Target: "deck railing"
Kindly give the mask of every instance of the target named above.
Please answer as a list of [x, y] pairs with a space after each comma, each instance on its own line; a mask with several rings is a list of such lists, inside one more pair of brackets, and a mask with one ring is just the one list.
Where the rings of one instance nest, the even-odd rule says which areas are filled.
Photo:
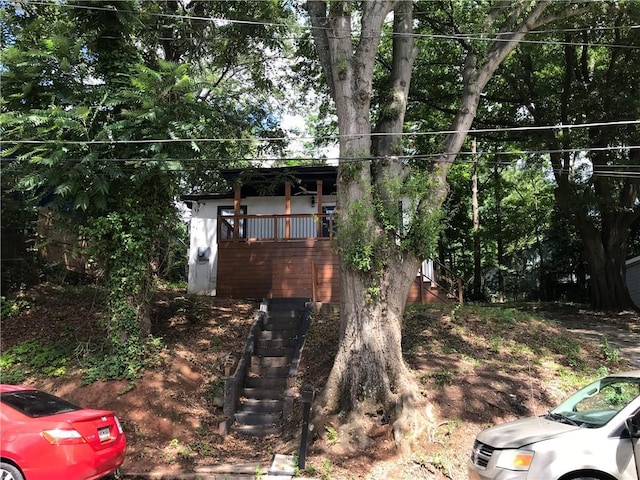
[[335, 223], [334, 214], [325, 213], [323, 214], [270, 214], [223, 216], [218, 216], [218, 236], [219, 242], [266, 241], [312, 240], [329, 240], [333, 238], [335, 233]]

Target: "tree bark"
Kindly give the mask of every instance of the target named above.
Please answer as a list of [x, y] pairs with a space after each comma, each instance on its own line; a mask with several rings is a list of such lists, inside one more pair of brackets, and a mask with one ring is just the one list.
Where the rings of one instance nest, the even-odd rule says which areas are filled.
[[479, 206], [478, 177], [478, 159], [476, 149], [476, 140], [473, 138], [472, 145], [473, 162], [472, 181], [472, 207], [473, 229], [473, 237], [474, 247], [473, 251], [474, 263], [473, 292], [472, 299], [476, 301], [482, 300], [482, 282], [481, 259], [480, 221]]
[[[319, 60], [328, 81], [337, 112], [340, 140], [340, 163], [338, 169], [338, 245], [341, 260], [340, 341], [334, 364], [323, 390], [317, 398], [314, 421], [320, 432], [324, 423], [334, 420], [348, 431], [346, 437], [358, 447], [366, 446], [366, 419], [388, 418], [392, 423], [397, 447], [406, 447], [433, 421], [419, 391], [418, 385], [403, 360], [401, 343], [402, 319], [410, 285], [419, 270], [420, 260], [417, 251], [400, 247], [405, 230], [411, 233], [413, 225], [392, 226], [388, 220], [398, 206], [399, 195], [394, 186], [403, 183], [410, 174], [409, 166], [398, 156], [402, 153], [402, 134], [412, 67], [416, 54], [412, 34], [412, 0], [370, 0], [363, 2], [330, 2], [310, 0], [307, 5]], [[446, 175], [461, 148], [475, 116], [482, 91], [499, 65], [531, 28], [535, 27], [548, 2], [542, 1], [531, 9], [524, 19], [512, 14], [495, 44], [480, 64], [476, 53], [469, 51], [464, 71], [463, 91], [459, 109], [441, 155], [434, 164], [430, 177], [433, 182], [411, 201], [409, 214], [413, 218], [424, 218], [438, 211], [447, 193]], [[380, 113], [375, 130], [375, 141], [371, 140], [371, 102], [375, 61], [385, 16], [394, 10], [393, 58], [384, 103], [377, 109]], [[362, 7], [358, 40], [354, 42], [350, 10], [357, 3]]]
[[498, 234], [497, 237], [497, 257], [498, 277], [497, 300], [499, 303], [503, 303], [505, 298], [504, 291], [504, 244], [502, 236], [503, 225], [502, 218], [502, 200], [501, 175], [498, 167], [498, 163], [496, 161], [494, 169], [495, 182], [494, 186], [494, 190], [496, 209], [496, 229]]
[[[617, 310], [635, 308], [630, 296], [626, 282], [627, 233], [633, 222], [640, 218], [640, 208], [632, 206], [633, 201], [624, 208], [608, 210], [602, 201], [598, 206], [600, 221], [591, 218], [589, 208], [571, 185], [567, 163], [559, 160], [559, 154], [552, 155], [554, 170], [560, 167], [556, 174], [558, 184], [555, 193], [559, 208], [576, 226], [584, 247], [583, 252], [589, 275], [589, 288], [591, 308], [598, 310]], [[636, 203], [638, 196], [636, 186], [635, 191]]]
[[[617, 178], [599, 174], [601, 170], [609, 170], [611, 159], [606, 148], [617, 142], [615, 134], [600, 128], [592, 128], [589, 132], [589, 143], [596, 148], [588, 157], [594, 167], [591, 177], [585, 185], [578, 186], [572, 180], [573, 160], [567, 128], [560, 141], [553, 137], [548, 138], [548, 144], [556, 153], [551, 154], [551, 160], [557, 185], [555, 192], [558, 207], [577, 229], [584, 247], [584, 255], [589, 275], [589, 291], [591, 307], [598, 310], [615, 310], [635, 308], [626, 285], [627, 236], [632, 226], [640, 217], [639, 191], [640, 181], [632, 178]], [[560, 122], [569, 125], [569, 113], [575, 73], [582, 70], [577, 64], [572, 46], [568, 43], [565, 47], [563, 88], [560, 97]], [[640, 151], [633, 149], [629, 152], [629, 164], [640, 164]], [[589, 119], [591, 112], [584, 111], [579, 114]], [[608, 106], [609, 99], [605, 97], [603, 103]]]

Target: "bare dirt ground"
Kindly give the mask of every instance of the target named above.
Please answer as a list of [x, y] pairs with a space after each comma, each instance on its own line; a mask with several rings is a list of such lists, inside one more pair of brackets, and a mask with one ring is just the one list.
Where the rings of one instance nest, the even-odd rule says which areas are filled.
[[[466, 479], [466, 460], [476, 433], [494, 423], [544, 412], [574, 388], [569, 372], [579, 370], [584, 375], [596, 374], [598, 368], [606, 365], [609, 370], [621, 370], [629, 366], [612, 345], [582, 337], [564, 328], [562, 322], [609, 324], [629, 334], [625, 337], [637, 345], [640, 334], [640, 319], [636, 311], [610, 314], [591, 312], [581, 307], [531, 304], [502, 310], [489, 326], [482, 306], [465, 307], [445, 306], [409, 311], [403, 336], [406, 360], [423, 386], [423, 393], [438, 424], [425, 435], [409, 456], [398, 457], [387, 425], [381, 423], [370, 431], [372, 446], [365, 451], [346, 452], [331, 432], [313, 432], [304, 475], [323, 479], [454, 480]], [[159, 363], [134, 382], [120, 381], [84, 383], [80, 371], [71, 367], [60, 377], [31, 376], [23, 381], [64, 397], [80, 405], [115, 410], [122, 421], [129, 442], [127, 458], [122, 469], [125, 474], [142, 473], [164, 475], [181, 472], [193, 473], [207, 466], [226, 464], [248, 464], [266, 470], [274, 453], [295, 454], [299, 447], [301, 408], [299, 403], [286, 423], [284, 435], [262, 439], [218, 435], [218, 423], [223, 420], [221, 401], [225, 361], [244, 347], [245, 338], [259, 305], [257, 301], [194, 297], [175, 290], [161, 290], [155, 297], [153, 313], [153, 334], [165, 344]], [[100, 334], [98, 301], [88, 288], [74, 291], [44, 284], [23, 294], [24, 308], [19, 315], [2, 319], [0, 334], [2, 352], [25, 341], [50, 342], [66, 340], [80, 357]], [[320, 390], [330, 369], [338, 338], [338, 317], [321, 313], [315, 317], [305, 347], [298, 385], [309, 383]], [[550, 320], [546, 322], [527, 312], [534, 312]]]

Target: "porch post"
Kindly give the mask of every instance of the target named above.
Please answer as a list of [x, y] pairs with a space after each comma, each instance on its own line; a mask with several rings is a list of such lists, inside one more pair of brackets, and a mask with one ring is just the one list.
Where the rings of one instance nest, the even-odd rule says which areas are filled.
[[240, 221], [239, 216], [241, 213], [241, 187], [236, 185], [234, 196], [234, 214], [233, 231], [234, 229], [233, 236], [233, 241], [238, 242], [240, 237]]
[[323, 211], [322, 200], [322, 192], [323, 180], [317, 180], [316, 192], [317, 214], [316, 226], [317, 228], [317, 235], [316, 233], [317, 238], [322, 238], [322, 215]]
[[285, 216], [286, 214], [285, 221], [285, 239], [290, 239], [290, 226], [291, 204], [291, 184], [288, 180], [285, 183]]

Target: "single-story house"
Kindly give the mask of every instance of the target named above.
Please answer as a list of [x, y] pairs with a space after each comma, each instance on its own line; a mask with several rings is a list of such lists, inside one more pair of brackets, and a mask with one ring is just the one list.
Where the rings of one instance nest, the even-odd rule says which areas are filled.
[[639, 256], [626, 260], [626, 281], [628, 290], [632, 300], [635, 305], [640, 309], [640, 256]]
[[[243, 169], [227, 169], [220, 173], [234, 187], [224, 192], [186, 195], [181, 198], [190, 209], [190, 242], [188, 260], [188, 293], [235, 298], [305, 297], [317, 302], [333, 303], [339, 301], [339, 258], [334, 246], [337, 168], [332, 166]], [[446, 274], [443, 267], [434, 268], [432, 260], [425, 260], [408, 297], [409, 302], [461, 301], [461, 282], [457, 280], [435, 280], [455, 277]]]

